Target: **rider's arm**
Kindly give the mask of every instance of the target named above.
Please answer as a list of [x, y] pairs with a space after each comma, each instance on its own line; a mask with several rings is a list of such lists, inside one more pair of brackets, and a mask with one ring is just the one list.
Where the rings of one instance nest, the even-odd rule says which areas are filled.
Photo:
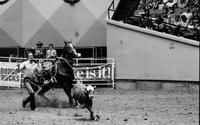
[[17, 64], [17, 71], [20, 72], [24, 69], [27, 62], [27, 61], [24, 62], [20, 64]]

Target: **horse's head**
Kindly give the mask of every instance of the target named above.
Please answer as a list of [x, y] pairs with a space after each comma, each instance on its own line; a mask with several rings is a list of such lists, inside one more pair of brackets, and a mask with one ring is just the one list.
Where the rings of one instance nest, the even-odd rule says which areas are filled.
[[74, 49], [71, 38], [70, 40], [64, 41], [65, 45], [64, 48], [64, 52], [68, 52], [69, 53], [71, 57], [80, 57], [81, 55], [81, 53], [76, 53], [78, 52]]
[[79, 53], [77, 53], [72, 44], [72, 40], [70, 39], [71, 40], [64, 41], [64, 45], [65, 43], [64, 48], [62, 54], [62, 56], [60, 57], [58, 57], [58, 62], [57, 60], [58, 64], [57, 62], [58, 66], [58, 69], [63, 72], [65, 72], [65, 74], [73, 74], [73, 58], [75, 57], [79, 57], [82, 55]]

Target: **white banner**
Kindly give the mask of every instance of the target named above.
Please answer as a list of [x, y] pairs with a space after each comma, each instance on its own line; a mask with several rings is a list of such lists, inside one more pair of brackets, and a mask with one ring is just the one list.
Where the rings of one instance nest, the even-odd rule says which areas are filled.
[[[82, 66], [75, 67], [74, 75], [76, 80], [89, 81], [112, 81], [112, 84], [114, 84], [114, 67], [113, 63], [109, 63], [111, 64], [104, 64], [97, 66], [86, 66], [82, 65]], [[17, 63], [11, 62], [0, 62], [0, 86], [17, 87], [21, 87], [22, 82], [23, 78], [23, 76], [21, 72], [16, 74], [15, 70], [17, 67]]]
[[15, 63], [4, 62], [0, 62], [0, 86], [16, 87], [20, 87], [21, 85], [21, 73], [17, 73], [17, 74], [13, 71], [17, 68], [17, 64]]
[[115, 75], [112, 74], [114, 73], [113, 69], [113, 65], [111, 64], [103, 64], [105, 65], [95, 66], [89, 66], [91, 67], [86, 66], [76, 67], [74, 73], [76, 80], [91, 81], [108, 81], [114, 79], [111, 77]]

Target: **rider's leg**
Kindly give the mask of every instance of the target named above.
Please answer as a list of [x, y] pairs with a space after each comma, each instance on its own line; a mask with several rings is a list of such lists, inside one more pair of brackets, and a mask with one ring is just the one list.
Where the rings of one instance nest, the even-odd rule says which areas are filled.
[[[22, 103], [22, 107], [25, 108], [26, 104], [30, 102], [30, 94], [29, 96], [23, 99]], [[24, 78], [24, 85], [28, 92], [29, 92], [29, 91], [26, 86], [27, 83], [28, 85], [27, 81], [28, 83], [29, 78]]]
[[[29, 97], [28, 97], [26, 102], [28, 102], [30, 101], [30, 105], [32, 111], [33, 110], [36, 108], [35, 102], [34, 89], [33, 88], [30, 80], [26, 80], [24, 86], [25, 84], [25, 86], [29, 93]], [[23, 102], [24, 102], [24, 101], [23, 100]], [[28, 101], [28, 100], [29, 100], [29, 101]]]
[[28, 97], [23, 99], [22, 106], [24, 109], [26, 105], [29, 101], [30, 103], [30, 96], [28, 96]]

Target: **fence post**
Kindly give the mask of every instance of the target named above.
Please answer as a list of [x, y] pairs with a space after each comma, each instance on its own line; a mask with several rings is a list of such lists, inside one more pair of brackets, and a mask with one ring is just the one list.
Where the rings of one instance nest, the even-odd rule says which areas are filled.
[[115, 62], [113, 57], [112, 62], [112, 88], [115, 89], [116, 89], [116, 84], [114, 80], [115, 78], [114, 79], [114, 74], [115, 70], [114, 72], [115, 66]]

